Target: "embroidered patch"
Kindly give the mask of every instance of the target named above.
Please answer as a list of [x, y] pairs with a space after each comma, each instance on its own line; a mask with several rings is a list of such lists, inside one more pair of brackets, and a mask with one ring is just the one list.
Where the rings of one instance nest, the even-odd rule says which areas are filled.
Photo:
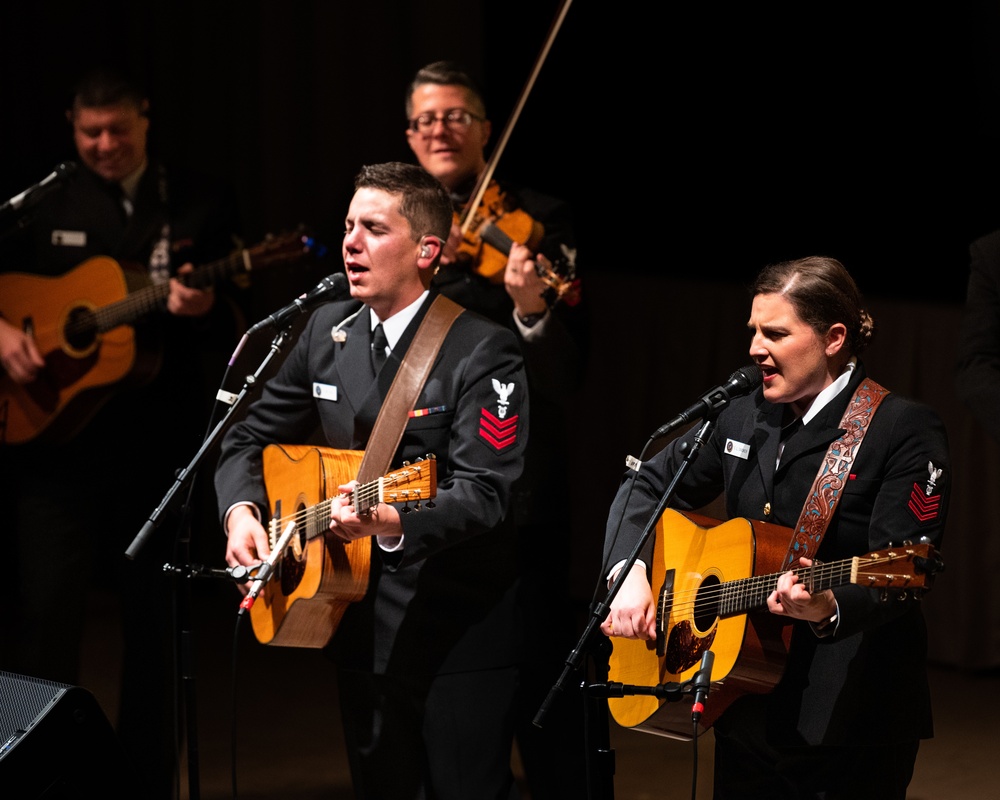
[[338, 393], [337, 386], [318, 383], [319, 382], [314, 382], [313, 387], [313, 393], [314, 397], [324, 400], [337, 401], [338, 397]]
[[509, 397], [515, 387], [515, 383], [502, 384], [498, 379], [494, 378], [491, 383], [498, 396], [498, 415], [501, 419], [505, 418], [508, 410], [509, 402]]
[[750, 447], [748, 444], [735, 441], [731, 439], [727, 439], [725, 447], [725, 452], [729, 455], [740, 458], [744, 460], [748, 459], [750, 451]]
[[925, 489], [925, 495], [930, 496], [935, 488], [937, 479], [941, 477], [943, 470], [940, 468], [935, 468], [932, 461], [928, 461], [928, 465], [929, 479]]
[[911, 493], [908, 505], [909, 508], [919, 522], [926, 522], [935, 519], [939, 513], [941, 496], [937, 495], [929, 496], [918, 484], [914, 483]]
[[485, 408], [482, 408], [479, 426], [479, 434], [484, 440], [498, 451], [502, 450], [514, 444], [517, 439], [517, 422], [520, 415], [515, 415], [507, 419], [501, 419]]

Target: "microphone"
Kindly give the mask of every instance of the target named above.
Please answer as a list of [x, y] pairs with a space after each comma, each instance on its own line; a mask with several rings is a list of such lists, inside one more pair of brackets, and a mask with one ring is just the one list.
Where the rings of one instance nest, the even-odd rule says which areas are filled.
[[349, 293], [349, 284], [345, 273], [335, 273], [326, 277], [314, 288], [304, 295], [297, 298], [291, 303], [252, 326], [247, 332], [247, 336], [254, 334], [261, 330], [272, 327], [277, 328], [283, 327], [296, 317], [301, 314], [324, 302], [342, 297]]
[[714, 662], [714, 652], [708, 649], [703, 655], [700, 667], [693, 679], [694, 697], [692, 708], [692, 722], [696, 723], [700, 720], [704, 707], [704, 703], [708, 696], [711, 682], [711, 673]]
[[720, 411], [735, 397], [748, 394], [762, 384], [762, 374], [760, 368], [754, 363], [738, 369], [730, 375], [726, 382], [707, 391], [697, 401], [668, 422], [656, 430], [650, 438], [656, 439], [695, 419]]
[[0, 205], [0, 215], [29, 208], [37, 203], [46, 195], [66, 181], [77, 170], [77, 165], [73, 162], [62, 162], [55, 167], [53, 172], [37, 183]]
[[[187, 570], [187, 577], [198, 578], [214, 578], [232, 580], [238, 583], [245, 583], [252, 579], [250, 568], [242, 565], [231, 566], [224, 569], [211, 568], [200, 564], [193, 564]], [[168, 563], [163, 566], [164, 572], [172, 572], [181, 575], [185, 574], [185, 568], [176, 567]]]
[[254, 581], [240, 605], [238, 614], [242, 616], [252, 607], [265, 584], [270, 580], [274, 573], [276, 564], [287, 546], [296, 528], [296, 523], [294, 519], [289, 522], [268, 558], [257, 568]]

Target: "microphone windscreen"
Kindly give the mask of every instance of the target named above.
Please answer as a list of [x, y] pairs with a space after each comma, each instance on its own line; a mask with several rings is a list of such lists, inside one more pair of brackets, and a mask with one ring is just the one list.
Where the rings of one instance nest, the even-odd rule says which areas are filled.
[[762, 384], [763, 377], [760, 367], [756, 364], [749, 364], [738, 369], [730, 376], [729, 381], [734, 390], [744, 393], [748, 393]]

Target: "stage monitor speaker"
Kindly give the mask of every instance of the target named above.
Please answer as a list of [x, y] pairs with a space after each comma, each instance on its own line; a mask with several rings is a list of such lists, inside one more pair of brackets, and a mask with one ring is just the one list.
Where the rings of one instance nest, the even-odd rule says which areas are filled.
[[139, 797], [134, 791], [135, 782], [128, 772], [122, 748], [110, 723], [94, 696], [83, 688], [0, 671], [0, 796], [24, 798], [28, 800], [57, 800], [82, 796], [86, 789], [98, 797]]

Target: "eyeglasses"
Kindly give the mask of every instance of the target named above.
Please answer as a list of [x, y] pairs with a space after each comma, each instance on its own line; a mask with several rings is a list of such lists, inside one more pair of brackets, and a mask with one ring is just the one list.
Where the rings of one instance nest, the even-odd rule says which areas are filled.
[[429, 112], [420, 115], [409, 121], [409, 127], [411, 131], [427, 134], [431, 132], [436, 122], [441, 121], [448, 129], [464, 129], [471, 125], [473, 120], [481, 121], [485, 119], [462, 108], [447, 109], [442, 115], [436, 115]]

